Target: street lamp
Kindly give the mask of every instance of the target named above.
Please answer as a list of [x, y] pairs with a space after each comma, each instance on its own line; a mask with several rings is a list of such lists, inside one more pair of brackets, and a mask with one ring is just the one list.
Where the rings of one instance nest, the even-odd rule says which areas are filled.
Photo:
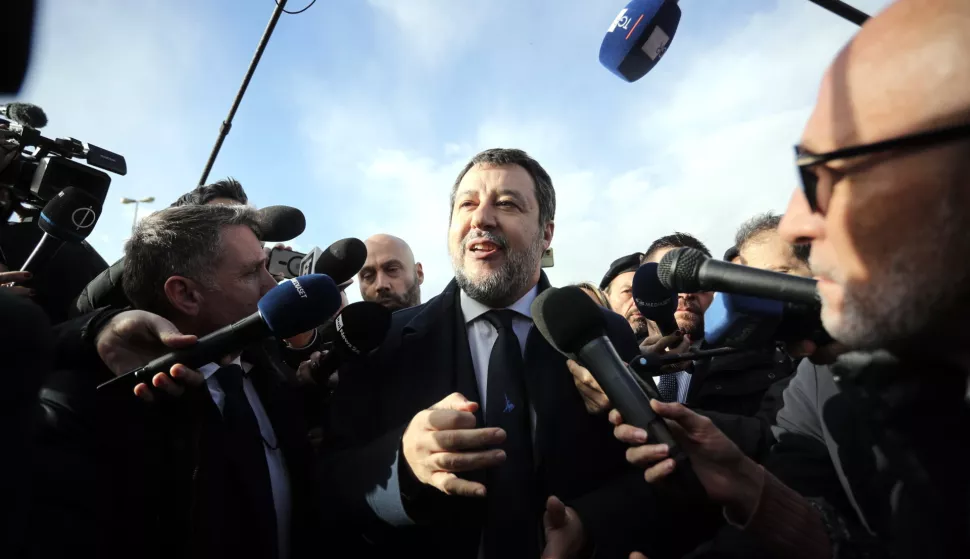
[[139, 205], [141, 203], [151, 203], [155, 201], [155, 197], [148, 197], [141, 199], [137, 200], [124, 197], [120, 200], [122, 204], [135, 204], [135, 209], [132, 227], [133, 232], [137, 221], [137, 217]]

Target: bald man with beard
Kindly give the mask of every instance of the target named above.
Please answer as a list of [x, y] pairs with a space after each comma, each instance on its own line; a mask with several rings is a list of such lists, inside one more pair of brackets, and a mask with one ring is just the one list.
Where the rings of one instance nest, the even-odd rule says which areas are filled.
[[[723, 505], [726, 517], [768, 556], [809, 558], [848, 557], [970, 557], [970, 407], [967, 397], [970, 374], [970, 203], [970, 3], [966, 0], [899, 0], [868, 22], [837, 57], [824, 76], [816, 104], [796, 151], [802, 186], [793, 195], [778, 231], [786, 242], [811, 244], [810, 267], [819, 284], [823, 324], [834, 339], [856, 351], [842, 355], [829, 369], [804, 362], [786, 392], [776, 428], [777, 442], [763, 468], [745, 457], [709, 422], [677, 404], [653, 404], [656, 413], [676, 423], [693, 469], [711, 499]], [[662, 447], [649, 443], [628, 449], [627, 459], [644, 467], [648, 483], [662, 479], [675, 469]], [[632, 444], [638, 431], [613, 413], [617, 437]]]
[[364, 241], [367, 249], [367, 260], [358, 274], [361, 296], [364, 301], [376, 302], [393, 311], [413, 307], [421, 304], [420, 287], [424, 280], [423, 264], [416, 262], [412, 251], [408, 244], [400, 238], [385, 234], [377, 234]]

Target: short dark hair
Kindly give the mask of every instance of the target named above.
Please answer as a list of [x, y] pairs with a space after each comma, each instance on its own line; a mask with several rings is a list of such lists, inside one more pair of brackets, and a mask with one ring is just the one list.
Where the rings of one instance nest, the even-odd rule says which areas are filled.
[[262, 235], [259, 217], [255, 209], [241, 205], [186, 205], [165, 209], [149, 215], [139, 221], [129, 240], [125, 244], [125, 257], [123, 287], [126, 296], [136, 308], [165, 316], [171, 308], [164, 293], [164, 285], [169, 277], [177, 275], [187, 277], [211, 287], [210, 274], [220, 260], [222, 253], [221, 235], [224, 227], [238, 225], [248, 226], [258, 238]]
[[476, 154], [466, 165], [455, 180], [451, 194], [451, 210], [453, 214], [457, 189], [464, 176], [474, 165], [491, 165], [496, 166], [517, 165], [523, 168], [528, 172], [534, 183], [534, 189], [539, 208], [539, 222], [542, 226], [555, 218], [556, 200], [555, 191], [550, 176], [541, 165], [524, 151], [519, 149], [491, 148]]
[[210, 184], [200, 186], [183, 195], [169, 207], [176, 207], [188, 205], [204, 205], [217, 198], [226, 198], [231, 199], [242, 205], [248, 204], [248, 198], [241, 184], [235, 178], [230, 177]]
[[[735, 245], [740, 253], [744, 246], [757, 236], [763, 233], [777, 231], [782, 219], [781, 215], [770, 212], [766, 212], [757, 215], [749, 219], [742, 224], [738, 230], [735, 237]], [[792, 249], [794, 256], [804, 262], [808, 262], [810, 250], [810, 245], [806, 244], [793, 244]]]
[[707, 246], [698, 239], [690, 234], [680, 232], [676, 232], [672, 234], [662, 237], [653, 242], [644, 253], [641, 262], [646, 262], [659, 250], [670, 248], [693, 248], [699, 250], [710, 258], [711, 253]]

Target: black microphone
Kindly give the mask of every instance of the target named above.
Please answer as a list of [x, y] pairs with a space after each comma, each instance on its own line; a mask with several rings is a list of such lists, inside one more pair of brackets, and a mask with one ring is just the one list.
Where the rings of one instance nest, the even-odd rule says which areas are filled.
[[817, 292], [817, 282], [813, 279], [753, 268], [712, 259], [699, 250], [692, 248], [682, 247], [671, 250], [661, 259], [658, 269], [658, 278], [663, 285], [679, 293], [691, 293], [713, 291], [758, 297], [774, 300], [815, 305], [819, 305], [820, 301]]
[[360, 270], [366, 261], [367, 251], [365, 243], [355, 238], [345, 238], [335, 242], [324, 250], [315, 247], [306, 254], [300, 264], [301, 274], [316, 273], [323, 273], [328, 275], [339, 285], [353, 278]]
[[59, 248], [66, 242], [79, 244], [90, 234], [98, 220], [102, 207], [101, 202], [87, 192], [75, 187], [67, 187], [59, 192], [45, 205], [38, 219], [38, 225], [44, 233], [40, 240], [21, 268], [21, 271], [36, 273], [46, 267]]
[[325, 358], [320, 362], [320, 366], [311, 373], [315, 381], [321, 385], [325, 385], [328, 379], [342, 364], [364, 358], [383, 343], [391, 324], [391, 311], [379, 303], [360, 301], [347, 306], [330, 322], [321, 330], [322, 341], [329, 350]]
[[637, 269], [632, 282], [632, 295], [637, 308], [644, 317], [655, 322], [664, 336], [672, 335], [678, 328], [675, 316], [676, 309], [678, 305], [678, 293], [667, 288], [660, 281], [657, 274], [658, 264], [652, 262], [643, 264]]
[[36, 129], [44, 127], [48, 122], [46, 114], [39, 106], [27, 103], [14, 103], [0, 105], [0, 116], [8, 118], [22, 125]]
[[260, 217], [262, 232], [262, 241], [267, 242], [284, 242], [292, 240], [304, 232], [306, 224], [305, 216], [301, 210], [290, 206], [276, 205], [256, 210]]
[[166, 354], [141, 367], [110, 380], [98, 386], [98, 390], [114, 384], [133, 386], [139, 383], [150, 383], [153, 376], [161, 372], [167, 373], [176, 364], [195, 367], [210, 363], [226, 355], [240, 350], [251, 344], [272, 336], [282, 340], [310, 330], [337, 311], [341, 304], [340, 292], [331, 278], [325, 275], [313, 274], [284, 281], [265, 294], [257, 304], [258, 310], [250, 316], [200, 338], [195, 345]]
[[586, 367], [600, 385], [612, 404], [618, 409], [626, 423], [646, 430], [653, 444], [668, 444], [669, 456], [679, 463], [685, 462], [687, 457], [674, 440], [663, 419], [655, 414], [649, 404], [650, 399], [635, 375], [620, 357], [606, 334], [606, 321], [602, 311], [579, 287], [571, 286], [558, 289], [549, 287], [536, 298], [531, 307], [535, 325], [544, 338], [557, 350]]

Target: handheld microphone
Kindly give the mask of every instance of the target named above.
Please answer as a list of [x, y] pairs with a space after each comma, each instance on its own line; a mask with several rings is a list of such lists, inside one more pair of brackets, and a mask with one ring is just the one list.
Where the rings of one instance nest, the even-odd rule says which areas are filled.
[[46, 114], [39, 106], [27, 103], [17, 103], [15, 102], [4, 105], [0, 105], [0, 117], [6, 117], [24, 126], [36, 129], [43, 128], [48, 122]]
[[79, 244], [90, 234], [98, 220], [103, 204], [90, 194], [76, 187], [67, 187], [54, 196], [44, 207], [37, 222], [44, 233], [40, 240], [21, 268], [22, 271], [36, 273], [46, 267], [59, 248], [66, 242]]
[[672, 335], [678, 328], [674, 314], [678, 304], [678, 293], [667, 288], [660, 282], [657, 274], [658, 264], [651, 262], [643, 264], [637, 269], [632, 282], [632, 293], [637, 309], [647, 319], [655, 322], [664, 336]]
[[713, 346], [728, 346], [738, 348], [755, 348], [769, 346], [777, 342], [790, 342], [810, 340], [821, 346], [832, 342], [822, 326], [819, 306], [784, 302], [730, 293], [716, 293], [711, 305], [704, 314], [705, 340]]
[[315, 381], [323, 386], [331, 374], [337, 370], [342, 364], [365, 357], [382, 344], [391, 325], [391, 311], [383, 306], [374, 302], [360, 301], [347, 306], [329, 323], [324, 327], [321, 334], [324, 343], [330, 348], [325, 358], [320, 362], [320, 366], [311, 373]]
[[264, 207], [256, 212], [260, 215], [262, 230], [262, 241], [267, 242], [284, 242], [294, 239], [304, 232], [306, 224], [305, 216], [301, 210], [293, 207], [282, 205]]
[[708, 258], [704, 253], [697, 249], [682, 247], [671, 250], [661, 259], [658, 269], [658, 278], [663, 285], [680, 293], [692, 293], [710, 291], [715, 291], [810, 305], [820, 305], [816, 287], [817, 282], [812, 279], [738, 265]]
[[355, 238], [346, 238], [335, 242], [323, 251], [316, 246], [308, 252], [301, 262], [300, 267], [302, 274], [315, 273], [323, 273], [328, 275], [339, 285], [353, 278], [363, 266], [367, 257], [367, 251], [365, 243]]
[[666, 51], [670, 42], [673, 38], [681, 17], [681, 11], [676, 0], [632, 0], [617, 16], [609, 28], [601, 46], [599, 57], [600, 63], [613, 73], [628, 82], [633, 82], [641, 78], [655, 66]]
[[341, 304], [340, 292], [330, 277], [320, 274], [312, 274], [284, 281], [265, 294], [257, 304], [258, 310], [252, 315], [200, 338], [195, 345], [166, 354], [141, 367], [110, 380], [98, 386], [98, 390], [117, 383], [132, 387], [139, 383], [150, 383], [153, 376], [161, 372], [167, 373], [174, 364], [196, 367], [210, 363], [226, 355], [243, 349], [249, 345], [271, 336], [281, 339], [288, 338], [307, 331], [324, 322], [338, 310]]
[[654, 444], [669, 444], [669, 456], [681, 464], [688, 458], [674, 440], [662, 418], [655, 414], [649, 404], [650, 399], [632, 371], [620, 357], [606, 334], [606, 321], [600, 308], [578, 287], [571, 286], [558, 289], [549, 287], [537, 297], [531, 307], [535, 325], [546, 340], [561, 353], [575, 360], [588, 369], [627, 423], [645, 429]]

